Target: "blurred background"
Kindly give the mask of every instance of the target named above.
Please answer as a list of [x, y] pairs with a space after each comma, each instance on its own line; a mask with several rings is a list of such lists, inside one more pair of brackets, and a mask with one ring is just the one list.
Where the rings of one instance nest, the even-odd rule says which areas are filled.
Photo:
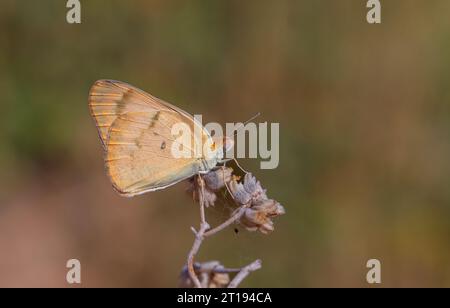
[[[283, 204], [288, 214], [277, 218], [274, 233], [267, 235], [229, 229], [205, 242], [198, 260], [219, 260], [229, 267], [241, 266], [261, 257], [264, 267], [243, 282], [246, 287], [366, 287], [367, 259], [378, 258], [382, 264], [382, 287], [450, 287], [450, 25], [448, 0], [423, 1], [415, 0], [382, 1], [382, 25], [368, 25], [366, 1], [349, 0], [267, 1], [143, 1], [82, 1], [82, 24], [67, 24], [65, 1], [2, 1], [0, 12], [0, 265], [0, 287], [66, 287], [67, 259], [80, 259], [82, 268], [82, 287], [175, 287], [193, 240], [189, 227], [198, 225], [198, 209], [186, 193], [184, 184], [131, 199], [121, 198], [113, 190], [104, 171], [101, 145], [87, 106], [88, 89], [96, 79], [106, 78], [127, 81], [192, 113], [203, 113], [204, 122], [239, 122], [261, 111], [259, 122], [280, 122], [280, 166], [274, 170], [259, 170], [259, 160], [242, 160], [268, 190], [268, 195]], [[227, 206], [219, 205], [207, 212], [214, 225], [229, 216]]]

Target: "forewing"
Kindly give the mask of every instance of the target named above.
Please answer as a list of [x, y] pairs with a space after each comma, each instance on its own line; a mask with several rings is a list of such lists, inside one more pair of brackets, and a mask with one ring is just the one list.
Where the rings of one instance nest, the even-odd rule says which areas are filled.
[[[197, 141], [194, 137], [194, 126], [202, 132], [202, 143], [211, 138], [206, 130], [188, 113], [141, 90], [123, 82], [108, 80], [99, 80], [92, 87], [89, 96], [89, 104], [92, 116], [95, 120], [105, 152], [105, 162], [107, 172], [116, 190], [121, 194], [127, 196], [134, 196], [145, 192], [164, 188], [192, 176], [198, 172]], [[183, 150], [190, 152], [190, 158], [175, 158], [171, 151], [173, 144], [178, 142], [171, 133], [172, 124], [183, 123], [189, 127], [192, 133], [190, 146]]]
[[[115, 120], [121, 115], [131, 112], [150, 112], [166, 110], [175, 110], [173, 106], [135, 87], [123, 82], [110, 80], [100, 80], [95, 82], [90, 91], [89, 96], [89, 105], [92, 116], [95, 120], [103, 147], [106, 150], [109, 129]], [[188, 116], [185, 112], [184, 116]]]

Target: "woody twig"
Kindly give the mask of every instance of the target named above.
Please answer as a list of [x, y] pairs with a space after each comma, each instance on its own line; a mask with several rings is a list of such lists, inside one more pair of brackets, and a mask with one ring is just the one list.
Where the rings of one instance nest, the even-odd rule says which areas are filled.
[[[243, 181], [239, 182], [240, 178], [232, 175], [233, 170], [229, 168], [220, 168], [202, 176], [195, 177], [191, 182], [191, 190], [200, 207], [200, 227], [198, 231], [192, 227], [195, 237], [194, 243], [188, 255], [187, 264], [183, 270], [181, 277], [181, 285], [185, 287], [223, 287], [236, 288], [251, 273], [261, 268], [263, 263], [259, 259], [241, 268], [226, 268], [217, 261], [202, 263], [194, 262], [204, 240], [218, 233], [234, 223], [239, 223], [250, 231], [259, 231], [263, 233], [268, 233], [275, 230], [271, 218], [284, 214], [284, 208], [277, 202], [267, 198], [266, 192], [251, 174], [246, 174]], [[234, 201], [238, 206], [226, 221], [218, 226], [211, 229], [207, 221], [205, 210], [208, 206], [213, 206], [217, 199], [216, 192], [224, 188], [228, 190]], [[230, 282], [229, 274], [237, 273]]]

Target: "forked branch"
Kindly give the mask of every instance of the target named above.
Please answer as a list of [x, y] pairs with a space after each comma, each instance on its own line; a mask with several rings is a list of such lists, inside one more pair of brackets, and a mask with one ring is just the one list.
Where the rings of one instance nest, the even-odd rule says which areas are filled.
[[[182, 273], [182, 286], [191, 286], [199, 288], [206, 287], [224, 287], [235, 288], [251, 273], [261, 268], [262, 264], [261, 260], [257, 260], [248, 265], [241, 268], [227, 268], [216, 261], [196, 264], [195, 259], [205, 239], [218, 233], [233, 224], [238, 222], [250, 231], [259, 231], [263, 233], [268, 233], [274, 230], [272, 218], [284, 213], [284, 208], [277, 202], [267, 198], [266, 192], [251, 174], [246, 174], [243, 182], [237, 182], [240, 178], [232, 174], [232, 168], [221, 168], [202, 176], [196, 176], [192, 182], [191, 191], [194, 195], [194, 199], [198, 200], [200, 211], [200, 227], [198, 231], [192, 227], [195, 237], [194, 243], [188, 255], [187, 264]], [[228, 190], [238, 207], [227, 220], [211, 230], [206, 218], [205, 209], [217, 200], [216, 192], [224, 187]], [[229, 274], [236, 273], [235, 277], [230, 281]]]

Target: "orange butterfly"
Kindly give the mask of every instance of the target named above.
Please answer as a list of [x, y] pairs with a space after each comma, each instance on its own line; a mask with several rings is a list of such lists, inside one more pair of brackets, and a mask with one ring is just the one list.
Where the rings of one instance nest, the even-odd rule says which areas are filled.
[[[190, 114], [141, 90], [123, 82], [110, 80], [98, 80], [92, 87], [89, 94], [89, 105], [91, 113], [96, 123], [105, 154], [106, 171], [114, 187], [121, 195], [129, 197], [166, 188], [200, 173], [207, 173], [223, 160], [224, 156], [223, 144], [221, 140], [213, 141], [208, 131]], [[190, 128], [192, 133], [196, 129], [201, 131], [201, 138], [194, 138], [193, 133], [190, 137], [192, 142], [195, 146], [187, 149], [190, 153], [189, 157], [175, 158], [170, 149], [178, 142], [172, 132], [172, 126], [181, 122]], [[204, 155], [197, 152], [199, 142], [210, 144], [212, 155]], [[232, 140], [227, 138], [226, 145], [231, 146]]]

